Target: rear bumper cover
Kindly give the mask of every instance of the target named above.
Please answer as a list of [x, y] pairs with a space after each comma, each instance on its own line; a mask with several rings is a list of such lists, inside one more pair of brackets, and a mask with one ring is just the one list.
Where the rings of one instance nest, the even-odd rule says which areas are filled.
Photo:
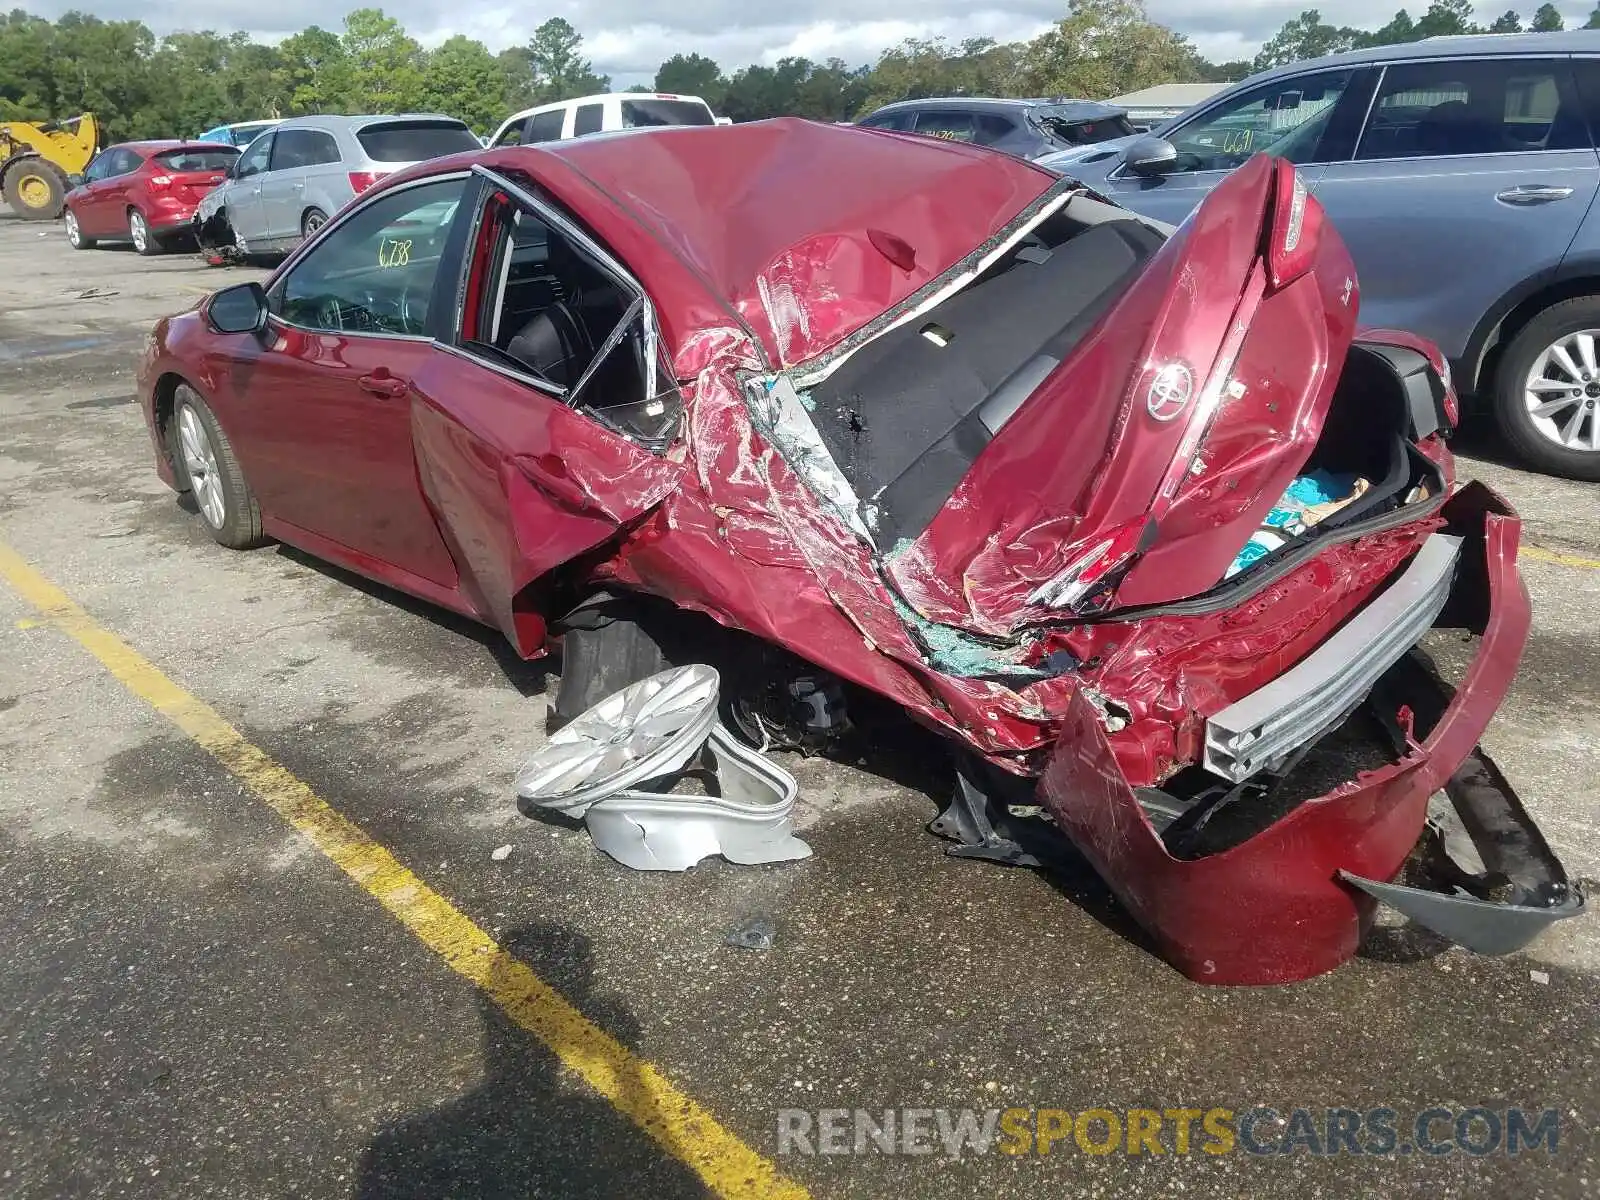
[[[1482, 634], [1477, 654], [1454, 694], [1436, 682], [1398, 699], [1423, 718], [1437, 716], [1425, 740], [1383, 769], [1363, 774], [1324, 796], [1305, 802], [1251, 839], [1211, 856], [1185, 861], [1171, 856], [1117, 766], [1095, 707], [1082, 696], [1074, 697], [1061, 739], [1040, 783], [1040, 800], [1176, 968], [1196, 981], [1220, 984], [1274, 984], [1304, 979], [1333, 969], [1355, 954], [1379, 899], [1444, 936], [1485, 953], [1518, 949], [1548, 923], [1580, 912], [1584, 904], [1505, 781], [1476, 745], [1512, 682], [1530, 629], [1532, 605], [1515, 567], [1521, 524], [1504, 502], [1479, 484], [1459, 491], [1444, 510], [1451, 532], [1466, 535], [1446, 619]], [[1391, 885], [1424, 834], [1430, 796], [1447, 789], [1482, 855], [1490, 879], [1478, 896], [1453, 888], [1450, 894]]]

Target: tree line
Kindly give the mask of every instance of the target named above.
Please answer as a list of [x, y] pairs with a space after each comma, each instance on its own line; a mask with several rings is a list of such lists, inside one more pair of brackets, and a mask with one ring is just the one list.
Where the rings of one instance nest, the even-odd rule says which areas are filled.
[[[609, 90], [611, 83], [584, 54], [582, 38], [567, 20], [555, 17], [539, 25], [527, 43], [497, 53], [461, 34], [427, 49], [380, 8], [351, 11], [338, 33], [314, 25], [273, 45], [254, 42], [246, 33], [179, 32], [158, 39], [141, 20], [107, 21], [76, 11], [53, 22], [16, 9], [0, 19], [0, 120], [44, 120], [95, 111], [105, 127], [105, 140], [192, 135], [222, 122], [327, 112], [439, 111], [458, 116], [480, 133], [490, 132], [511, 112], [540, 103]], [[1386, 25], [1372, 31], [1328, 24], [1317, 10], [1307, 10], [1283, 26], [1252, 61], [1209, 63], [1182, 34], [1150, 20], [1141, 0], [1068, 0], [1061, 20], [1030, 41], [908, 39], [865, 65], [791, 57], [728, 71], [706, 55], [678, 52], [661, 64], [649, 89], [700, 95], [720, 114], [742, 121], [787, 114], [832, 121], [848, 120], [889, 101], [944, 95], [1109, 97], [1168, 81], [1233, 81], [1265, 67], [1355, 47], [1409, 41], [1438, 34], [1517, 31], [1525, 26], [1517, 11], [1508, 11], [1487, 26], [1476, 24], [1470, 0], [1435, 0], [1415, 20], [1403, 9]], [[1563, 18], [1546, 3], [1527, 19], [1531, 30], [1560, 29]], [[1587, 25], [1600, 28], [1600, 2]]]

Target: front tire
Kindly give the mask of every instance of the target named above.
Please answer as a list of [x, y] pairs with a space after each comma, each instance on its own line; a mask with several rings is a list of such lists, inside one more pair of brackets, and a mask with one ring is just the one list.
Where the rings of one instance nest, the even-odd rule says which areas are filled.
[[668, 669], [672, 664], [660, 643], [637, 621], [625, 615], [610, 616], [594, 609], [581, 624], [568, 627], [562, 637], [560, 684], [551, 711], [553, 724], [563, 726], [608, 696], [636, 682]]
[[68, 206], [63, 215], [63, 221], [68, 242], [70, 246], [76, 250], [84, 250], [93, 249], [96, 244], [94, 239], [88, 237], [83, 234], [76, 214]]
[[1509, 344], [1496, 372], [1493, 403], [1496, 421], [1504, 439], [1519, 458], [1539, 472], [1580, 480], [1600, 482], [1600, 296], [1583, 296], [1551, 306], [1528, 323]]
[[259, 506], [239, 467], [230, 442], [211, 410], [192, 388], [181, 384], [175, 391], [171, 438], [175, 466], [181, 487], [191, 493], [206, 529], [221, 546], [244, 550], [264, 543]]
[[0, 192], [16, 214], [24, 220], [54, 220], [62, 214], [68, 189], [65, 176], [52, 164], [34, 155], [13, 163], [0, 182]]

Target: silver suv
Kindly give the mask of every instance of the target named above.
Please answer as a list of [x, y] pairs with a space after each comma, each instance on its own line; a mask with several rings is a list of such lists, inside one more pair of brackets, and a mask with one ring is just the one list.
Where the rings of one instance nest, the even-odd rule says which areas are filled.
[[275, 254], [290, 250], [329, 219], [342, 206], [383, 177], [420, 161], [481, 148], [478, 138], [458, 119], [428, 113], [387, 116], [314, 116], [287, 120], [257, 137], [235, 161], [226, 183], [206, 198], [196, 215], [202, 245], [228, 241], [241, 256]]
[[1263, 149], [1293, 161], [1352, 253], [1358, 272], [1362, 324], [1412, 330], [1434, 339], [1449, 356], [1459, 391], [1493, 412], [1504, 439], [1522, 460], [1539, 470], [1585, 480], [1600, 479], [1600, 126], [1600, 30], [1445, 38], [1357, 51], [1289, 65], [1244, 80], [1147, 135], [1047, 156], [1039, 164], [1078, 179], [1139, 214], [1180, 223], [1227, 173]]

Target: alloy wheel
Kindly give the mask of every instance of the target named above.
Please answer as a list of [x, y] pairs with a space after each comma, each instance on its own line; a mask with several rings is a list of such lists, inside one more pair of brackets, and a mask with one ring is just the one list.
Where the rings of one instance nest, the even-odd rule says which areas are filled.
[[70, 207], [64, 214], [65, 231], [70, 244], [75, 248], [81, 245], [81, 230], [77, 219]]
[[143, 254], [149, 247], [149, 231], [145, 220], [139, 212], [135, 211], [130, 214], [129, 220], [131, 240], [136, 250]]
[[226, 504], [215, 453], [206, 427], [193, 408], [186, 404], [179, 409], [177, 420], [180, 445], [193, 494], [204, 518], [213, 529], [221, 529], [226, 518]]
[[1524, 383], [1524, 399], [1531, 423], [1541, 436], [1567, 450], [1600, 452], [1600, 360], [1597, 356], [1597, 341], [1600, 337], [1600, 329], [1586, 329], [1564, 335], [1537, 356]]
[[327, 218], [319, 212], [313, 211], [304, 217], [304, 233], [306, 237], [311, 236], [326, 223]]

